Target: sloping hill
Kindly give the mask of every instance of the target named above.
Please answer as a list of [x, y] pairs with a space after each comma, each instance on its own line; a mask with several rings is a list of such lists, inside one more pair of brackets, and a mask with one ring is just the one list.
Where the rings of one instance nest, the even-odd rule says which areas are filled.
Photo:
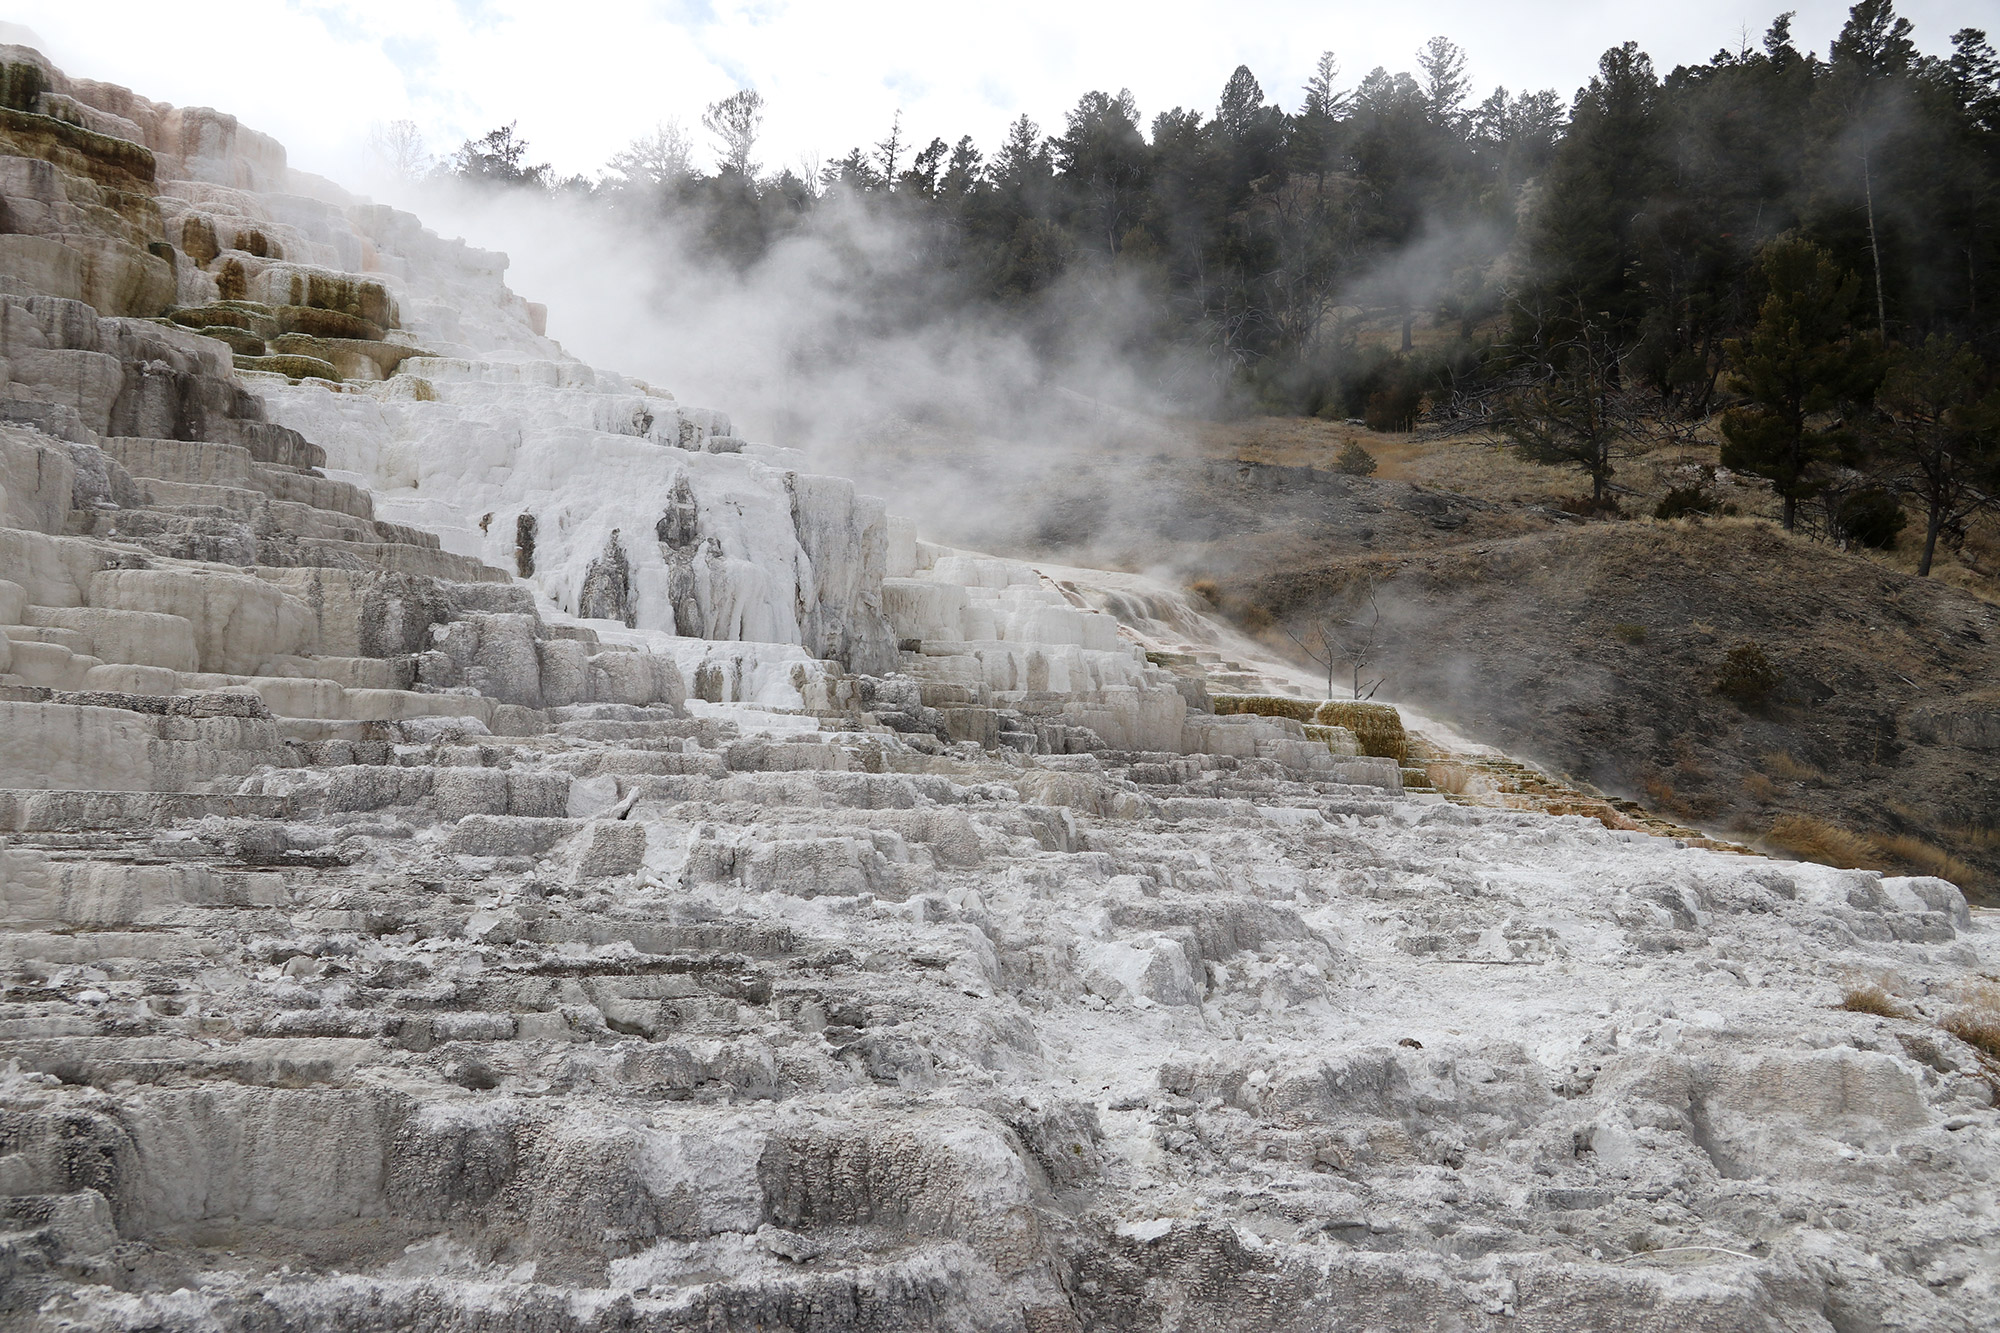
[[[1604, 523], [1418, 553], [1343, 556], [1229, 579], [1226, 596], [1303, 625], [1354, 584], [1372, 579], [1391, 631], [1382, 658], [1388, 693], [1435, 711], [1479, 738], [1733, 836], [1767, 837], [1801, 854], [1959, 874], [1939, 853], [1969, 863], [1975, 892], [2000, 884], [2000, 791], [1992, 777], [2000, 751], [2000, 609], [1962, 590], [1786, 535], [1760, 520], [1692, 524]], [[1766, 700], [1731, 700], [1715, 688], [1731, 649], [1754, 644], [1779, 675]], [[1816, 819], [1874, 840], [1877, 846], [1842, 845], [1835, 832], [1811, 828]]]

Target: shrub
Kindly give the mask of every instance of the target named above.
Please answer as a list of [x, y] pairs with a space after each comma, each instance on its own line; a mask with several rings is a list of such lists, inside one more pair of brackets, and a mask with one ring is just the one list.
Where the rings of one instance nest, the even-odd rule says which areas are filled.
[[1222, 603], [1222, 593], [1218, 584], [1212, 579], [1204, 579], [1193, 582], [1188, 590], [1200, 597], [1212, 607], [1220, 607]]
[[1908, 521], [1898, 497], [1883, 488], [1870, 488], [1853, 493], [1841, 501], [1836, 512], [1837, 526], [1850, 540], [1874, 549], [1893, 549], [1899, 533]]
[[1422, 407], [1422, 389], [1417, 385], [1404, 382], [1394, 384], [1383, 390], [1371, 393], [1367, 396], [1363, 419], [1369, 429], [1384, 433], [1406, 433], [1414, 429], [1415, 421]]
[[1599, 518], [1614, 519], [1624, 517], [1624, 512], [1614, 497], [1608, 495], [1601, 497], [1583, 497], [1569, 498], [1558, 501], [1557, 506], [1562, 511], [1585, 518]]
[[1357, 701], [1329, 701], [1319, 705], [1312, 720], [1319, 725], [1342, 726], [1354, 733], [1365, 756], [1394, 758], [1400, 765], [1409, 758], [1409, 740], [1398, 712], [1392, 705]]
[[1692, 516], [1705, 516], [1716, 512], [1715, 501], [1699, 485], [1672, 488], [1654, 509], [1654, 518], [1660, 520], [1672, 520]]
[[1373, 474], [1378, 466], [1376, 458], [1357, 442], [1350, 441], [1341, 451], [1336, 458], [1336, 469], [1346, 475], [1365, 476]]
[[1215, 693], [1210, 696], [1214, 713], [1219, 716], [1246, 714], [1289, 718], [1303, 723], [1312, 721], [1321, 705], [1318, 701], [1280, 696]]
[[1782, 673], [1771, 663], [1757, 644], [1747, 641], [1730, 648], [1714, 683], [1715, 691], [1742, 705], [1751, 706], [1763, 704], [1782, 682]]

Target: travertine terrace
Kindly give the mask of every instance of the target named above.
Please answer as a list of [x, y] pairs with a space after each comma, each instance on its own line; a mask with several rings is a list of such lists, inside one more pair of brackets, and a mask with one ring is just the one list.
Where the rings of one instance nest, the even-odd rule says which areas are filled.
[[[1281, 666], [1253, 661], [1172, 589], [936, 547], [852, 486], [734, 433], [726, 415], [567, 356], [502, 278], [507, 263], [287, 167], [282, 147], [218, 112], [165, 107], [5, 48], [0, 66], [0, 1325], [26, 1330], [645, 1329], [1985, 1329], [2000, 1322], [1994, 1063], [1948, 1029], [1996, 1004], [1997, 928], [1950, 884], [1735, 856], [1620, 819], [1503, 808], [1405, 788], [1407, 741], [1320, 721]], [[1840, 1007], [1872, 987], [1880, 1014]]]

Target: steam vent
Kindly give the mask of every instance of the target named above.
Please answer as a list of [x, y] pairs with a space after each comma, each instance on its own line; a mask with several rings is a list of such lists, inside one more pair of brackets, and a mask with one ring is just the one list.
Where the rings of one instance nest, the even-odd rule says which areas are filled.
[[2000, 1328], [2000, 1067], [1955, 1034], [2000, 983], [2000, 926], [1947, 883], [1743, 856], [1551, 780], [1479, 799], [1417, 786], [1430, 759], [1528, 774], [1409, 712], [1316, 706], [1309, 687], [1171, 589], [1126, 575], [1046, 568], [930, 544], [878, 502], [658, 387], [577, 362], [502, 280], [508, 263], [288, 167], [283, 147], [217, 111], [160, 105], [8, 47], [0, 53], [0, 1323], [9, 1330], [994, 1330], [1967, 1330]]

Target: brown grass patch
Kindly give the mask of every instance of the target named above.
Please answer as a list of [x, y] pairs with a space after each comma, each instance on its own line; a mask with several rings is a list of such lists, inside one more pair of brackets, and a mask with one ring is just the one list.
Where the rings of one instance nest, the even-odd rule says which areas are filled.
[[1753, 798], [1761, 802], [1768, 802], [1774, 800], [1778, 790], [1776, 784], [1763, 774], [1752, 772], [1745, 774], [1742, 780], [1742, 786]]
[[1961, 1005], [1946, 1015], [1939, 1023], [1943, 1029], [1981, 1052], [1989, 1063], [1989, 1074], [1996, 1072], [1995, 1066], [2000, 1063], [2000, 983], [1980, 982], [1960, 987], [1957, 997]]
[[1980, 880], [1979, 872], [1964, 860], [1914, 835], [1896, 834], [1879, 836], [1873, 840], [1879, 850], [1886, 858], [1925, 874], [1948, 880], [1962, 887]]
[[1825, 772], [1813, 764], [1800, 760], [1787, 752], [1775, 751], [1765, 753], [1759, 757], [1766, 773], [1778, 780], [1817, 784], [1824, 784], [1827, 778]]
[[1765, 835], [1766, 842], [1800, 859], [1840, 868], [1875, 868], [1879, 857], [1873, 843], [1864, 836], [1831, 823], [1807, 815], [1787, 814], [1774, 819]]
[[1909, 834], [1868, 835], [1808, 815], [1788, 814], [1775, 818], [1762, 837], [1767, 845], [1797, 859], [1842, 868], [1868, 869], [1890, 874], [1921, 874], [1946, 879], [1963, 890], [1982, 888], [1985, 876], [1972, 865], [1925, 840]]
[[1939, 1025], [1946, 1031], [1980, 1051], [1990, 1059], [2000, 1060], [2000, 1013], [1979, 1013], [1971, 1011], [1958, 1011], [1946, 1016]]
[[1839, 1008], [1851, 1012], [1868, 1014], [1889, 1018], [1902, 1018], [1908, 1016], [1907, 1011], [1882, 989], [1873, 985], [1864, 985], [1848, 989]]

